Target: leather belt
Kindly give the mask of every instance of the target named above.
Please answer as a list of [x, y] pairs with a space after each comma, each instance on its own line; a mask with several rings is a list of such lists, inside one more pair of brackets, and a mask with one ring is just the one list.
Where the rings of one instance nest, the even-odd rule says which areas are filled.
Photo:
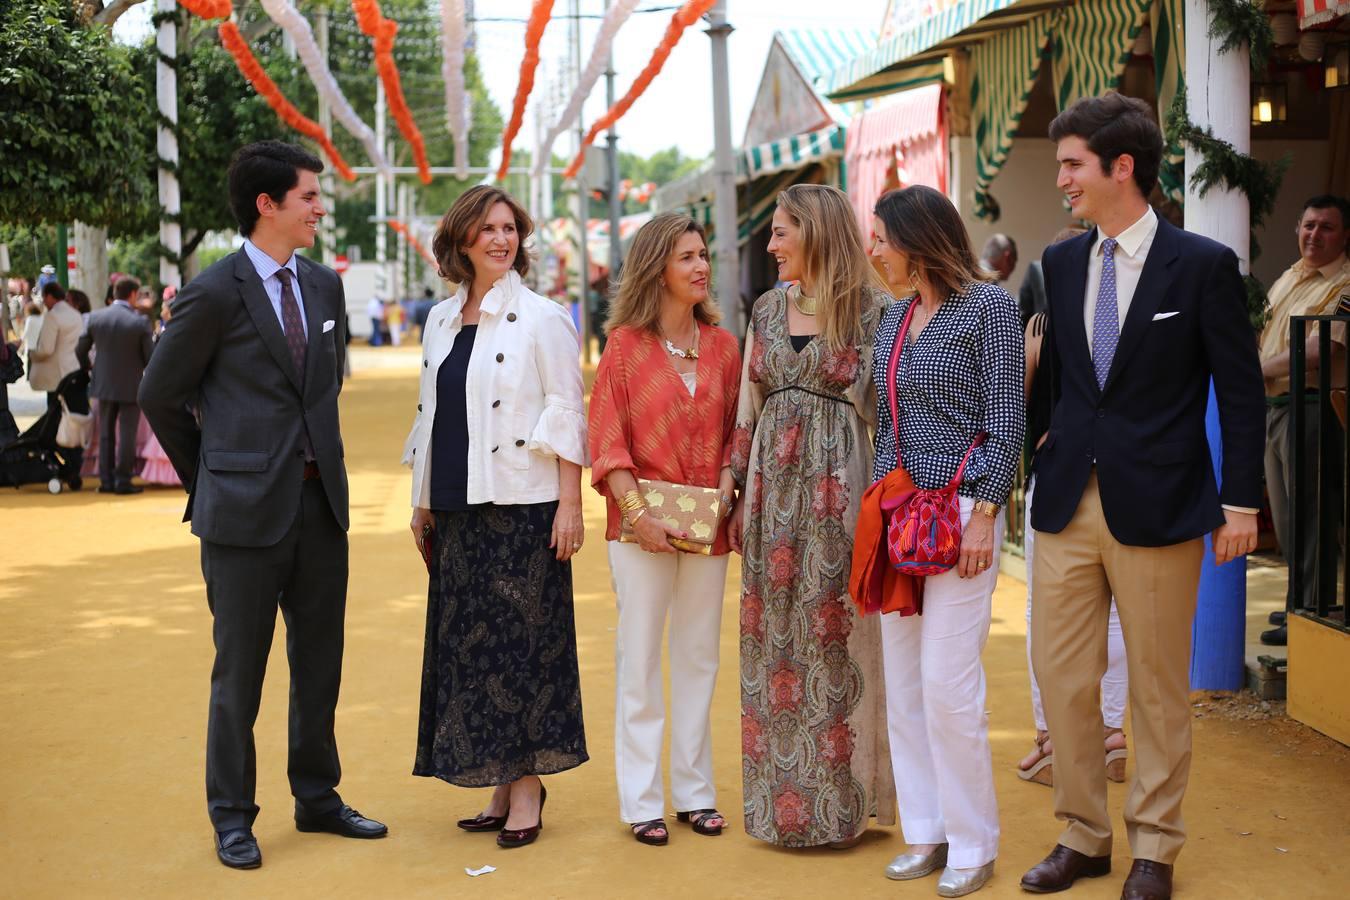
[[321, 477], [319, 468], [316, 461], [311, 460], [305, 463], [303, 471], [303, 481], [317, 480]]

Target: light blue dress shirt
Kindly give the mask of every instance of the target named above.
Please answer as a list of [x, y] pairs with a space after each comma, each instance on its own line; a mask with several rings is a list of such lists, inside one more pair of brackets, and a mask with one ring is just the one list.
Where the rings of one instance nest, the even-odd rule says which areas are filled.
[[273, 309], [284, 334], [284, 322], [282, 314], [282, 286], [280, 278], [275, 274], [284, 267], [291, 272], [291, 282], [293, 291], [299, 310], [301, 322], [308, 340], [308, 325], [305, 307], [298, 277], [298, 265], [294, 252], [284, 266], [280, 265], [271, 257], [246, 238], [243, 243], [243, 249], [260, 277]]

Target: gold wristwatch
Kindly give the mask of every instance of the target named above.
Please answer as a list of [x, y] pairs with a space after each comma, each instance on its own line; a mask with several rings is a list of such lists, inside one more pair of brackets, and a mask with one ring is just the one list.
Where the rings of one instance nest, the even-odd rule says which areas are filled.
[[973, 512], [984, 515], [991, 519], [996, 519], [1000, 512], [1000, 506], [990, 501], [984, 500], [979, 500], [974, 505]]

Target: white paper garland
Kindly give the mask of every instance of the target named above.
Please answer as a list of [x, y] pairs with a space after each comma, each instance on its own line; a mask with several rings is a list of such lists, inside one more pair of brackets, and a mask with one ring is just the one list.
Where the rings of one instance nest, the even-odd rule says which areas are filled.
[[442, 75], [445, 89], [446, 125], [454, 141], [454, 163], [459, 178], [467, 178], [468, 156], [468, 140], [471, 118], [470, 99], [466, 91], [464, 77], [465, 45], [467, 37], [464, 0], [442, 0], [441, 7], [442, 39]]
[[638, 4], [639, 0], [618, 0], [606, 13], [595, 40], [590, 58], [566, 107], [541, 141], [535, 158], [534, 171], [536, 176], [542, 174], [551, 157], [551, 149], [557, 138], [575, 123], [581, 114], [584, 103], [605, 68], [613, 41], [618, 32]]
[[289, 0], [260, 0], [260, 4], [269, 17], [290, 37], [295, 46], [297, 54], [308, 73], [316, 89], [328, 104], [333, 115], [353, 137], [361, 143], [373, 165], [389, 174], [390, 164], [379, 146], [374, 133], [359, 117], [345, 97], [328, 67], [316, 42], [310, 25]]

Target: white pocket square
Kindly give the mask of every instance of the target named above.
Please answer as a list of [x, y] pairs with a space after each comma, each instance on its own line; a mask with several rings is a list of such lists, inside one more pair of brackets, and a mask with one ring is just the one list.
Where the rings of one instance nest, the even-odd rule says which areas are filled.
[[1180, 311], [1172, 311], [1155, 314], [1152, 321], [1159, 321], [1167, 319], [1180, 314]]
[[327, 320], [323, 322], [322, 328], [322, 332], [326, 333], [332, 330], [335, 326], [335, 320]]

